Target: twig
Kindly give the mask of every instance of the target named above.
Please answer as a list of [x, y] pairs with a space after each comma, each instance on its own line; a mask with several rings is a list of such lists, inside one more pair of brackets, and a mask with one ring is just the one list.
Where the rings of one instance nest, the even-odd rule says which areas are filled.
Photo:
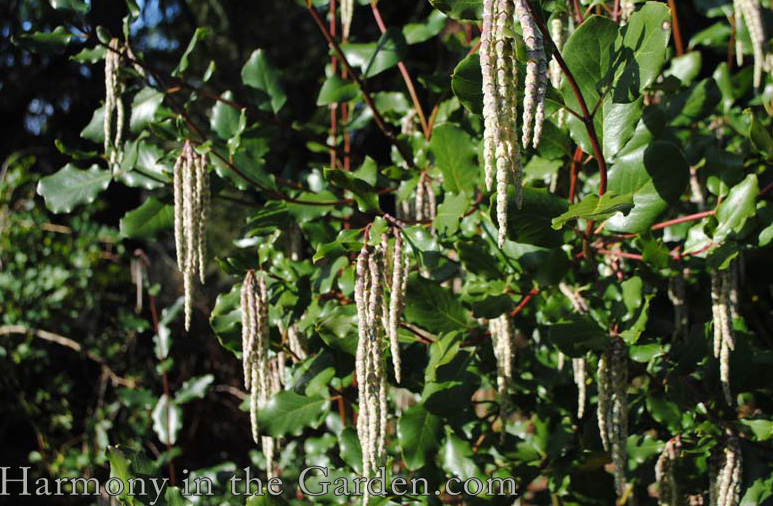
[[674, 41], [675, 42], [676, 50], [678, 56], [682, 56], [684, 53], [684, 49], [679, 26], [679, 23], [676, 6], [674, 0], [668, 0], [668, 4], [671, 12]]
[[[81, 344], [71, 339], [46, 330], [29, 328], [22, 325], [4, 325], [0, 327], [0, 335], [18, 334], [25, 335], [31, 334], [40, 339], [63, 346], [80, 353], [84, 351]], [[126, 379], [119, 376], [110, 368], [102, 358], [90, 351], [85, 351], [85, 356], [89, 359], [99, 364], [102, 368], [103, 372], [107, 374], [113, 385], [120, 385], [129, 388], [133, 388], [137, 385], [134, 379]]]

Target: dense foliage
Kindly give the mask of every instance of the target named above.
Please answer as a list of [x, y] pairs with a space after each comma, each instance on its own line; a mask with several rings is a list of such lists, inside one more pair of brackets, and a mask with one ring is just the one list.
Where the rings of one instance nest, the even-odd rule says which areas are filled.
[[[292, 485], [308, 465], [329, 466], [331, 477], [351, 480], [384, 464], [389, 477], [423, 477], [437, 496], [370, 498], [371, 503], [513, 503], [513, 497], [451, 495], [446, 478], [514, 477], [526, 504], [764, 504], [773, 495], [773, 275], [768, 267], [773, 241], [773, 159], [770, 1], [701, 0], [686, 2], [561, 0], [499, 1], [289, 1], [237, 2], [52, 0], [48, 3], [9, 1], [4, 65], [64, 74], [60, 90], [47, 83], [7, 139], [1, 184], [0, 384], [13, 432], [35, 419], [36, 449], [8, 443], [13, 466], [32, 462], [38, 475], [109, 476], [165, 475], [180, 486], [182, 468], [215, 481], [215, 496], [196, 499], [203, 504], [242, 504], [228, 489], [227, 476], [247, 466]], [[508, 21], [487, 41], [484, 12], [504, 4]], [[349, 497], [304, 498], [290, 485], [276, 502], [350, 502]], [[1, 80], [4, 92], [24, 94], [22, 73]], [[498, 91], [495, 63], [520, 77]], [[503, 157], [520, 169], [495, 174]], [[162, 502], [178, 504], [180, 490], [171, 488]], [[536, 118], [533, 134], [517, 133]]]

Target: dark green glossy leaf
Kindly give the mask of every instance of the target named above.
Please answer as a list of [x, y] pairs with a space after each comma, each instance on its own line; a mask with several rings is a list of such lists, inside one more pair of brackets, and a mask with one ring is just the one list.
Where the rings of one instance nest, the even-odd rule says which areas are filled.
[[451, 84], [453, 92], [465, 108], [474, 114], [482, 115], [483, 104], [482, 79], [480, 63], [480, 59], [478, 53], [471, 53], [464, 58], [456, 67], [451, 77]]
[[166, 204], [155, 198], [150, 197], [140, 207], [126, 213], [120, 222], [120, 231], [123, 236], [136, 239], [153, 239], [160, 231], [168, 231], [172, 229], [174, 222], [174, 208], [171, 204]]
[[258, 106], [263, 109], [272, 110], [275, 114], [281, 110], [287, 99], [286, 94], [280, 82], [280, 74], [268, 61], [262, 49], [256, 49], [250, 56], [250, 57], [244, 65], [241, 72], [242, 82], [246, 85], [262, 93]]
[[258, 422], [261, 433], [274, 437], [280, 437], [297, 433], [306, 427], [317, 428], [322, 421], [329, 407], [329, 402], [326, 398], [302, 396], [292, 391], [281, 391], [270, 399], [258, 412]]
[[55, 213], [71, 212], [78, 205], [92, 203], [100, 193], [108, 187], [112, 179], [110, 171], [101, 169], [95, 164], [85, 170], [79, 169], [72, 164], [67, 164], [57, 172], [40, 180], [37, 187], [38, 194], [44, 197], [47, 208]]
[[586, 195], [579, 203], [571, 205], [565, 213], [552, 220], [552, 225], [554, 229], [560, 229], [569, 220], [575, 219], [596, 220], [602, 220], [618, 212], [627, 213], [633, 206], [633, 197], [629, 194], [619, 195], [609, 192], [600, 197], [596, 195]]
[[449, 123], [445, 123], [435, 127], [430, 144], [430, 149], [435, 158], [436, 164], [443, 175], [443, 184], [446, 190], [458, 194], [463, 192], [469, 195], [473, 194], [479, 171], [477, 166], [474, 162], [475, 153], [473, 141], [468, 134], [459, 128]]
[[397, 431], [398, 439], [406, 467], [410, 470], [416, 470], [424, 466], [440, 446], [442, 431], [442, 424], [440, 418], [426, 411], [422, 405], [418, 404], [411, 407], [402, 414], [398, 422]]

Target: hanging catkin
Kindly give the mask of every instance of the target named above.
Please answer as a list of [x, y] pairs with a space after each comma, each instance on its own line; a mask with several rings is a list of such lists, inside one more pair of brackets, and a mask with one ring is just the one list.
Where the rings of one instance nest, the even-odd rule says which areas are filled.
[[[118, 39], [113, 37], [108, 44], [108, 49], [105, 55], [105, 99], [103, 124], [104, 136], [104, 150], [112, 171], [121, 162], [123, 154], [122, 149], [125, 118], [125, 111], [122, 97], [123, 85], [119, 78], [119, 71], [121, 52]], [[115, 118], [115, 125], [112, 124]]]
[[175, 240], [178, 267], [183, 275], [185, 298], [185, 327], [187, 331], [190, 327], [193, 298], [193, 283], [197, 276], [204, 283], [206, 255], [206, 228], [210, 202], [209, 180], [206, 155], [197, 155], [190, 142], [186, 141], [173, 169], [173, 179], [175, 214]]
[[732, 395], [730, 385], [730, 352], [735, 348], [735, 342], [732, 321], [734, 309], [732, 309], [734, 305], [731, 300], [732, 286], [730, 271], [735, 265], [731, 265], [727, 270], [711, 270], [711, 290], [713, 325], [713, 346], [714, 356], [720, 359], [720, 379], [725, 399], [728, 404], [732, 404]]
[[513, 30], [514, 23], [513, 12], [513, 0], [484, 0], [484, 6], [480, 53], [482, 77], [484, 132], [484, 167], [486, 186], [490, 191], [496, 178], [496, 203], [497, 224], [499, 229], [498, 244], [502, 246], [507, 235], [507, 193], [508, 183], [511, 177], [514, 184], [516, 205], [520, 208], [522, 201], [521, 191], [522, 171], [519, 145], [517, 135], [517, 68], [514, 62], [514, 41], [509, 35]]
[[679, 506], [679, 494], [674, 472], [676, 457], [677, 440], [673, 438], [666, 443], [663, 451], [656, 462], [655, 473], [659, 491], [658, 496], [658, 502], [659, 506]]
[[502, 424], [500, 438], [503, 443], [506, 433], [506, 423], [508, 416], [509, 407], [508, 398], [508, 389], [513, 380], [515, 344], [515, 333], [509, 315], [505, 313], [495, 319], [489, 320], [489, 329], [491, 336], [492, 345], [497, 364], [497, 389], [499, 397], [500, 417]]
[[742, 455], [739, 441], [736, 436], [728, 434], [723, 444], [714, 448], [710, 461], [710, 486], [709, 490], [710, 506], [735, 506], [739, 504], [742, 473]]
[[268, 398], [272, 392], [268, 360], [269, 338], [268, 305], [267, 289], [264, 276], [257, 274], [250, 269], [245, 276], [241, 290], [242, 342], [243, 369], [245, 380], [245, 387], [250, 390], [250, 415], [253, 439], [257, 444], [259, 440], [257, 417], [258, 409]]
[[523, 39], [526, 47], [527, 69], [525, 84], [523, 122], [523, 143], [525, 147], [531, 145], [536, 148], [540, 140], [544, 118], [544, 108], [548, 77], [547, 68], [547, 60], [542, 35], [526, 4], [526, 0], [515, 0], [515, 13], [520, 22], [523, 34]]
[[389, 307], [388, 330], [390, 344], [390, 348], [396, 382], [401, 383], [401, 364], [398, 337], [398, 328], [400, 315], [404, 307], [403, 277], [407, 274], [404, 270], [403, 265], [403, 246], [401, 233], [398, 230], [395, 235], [392, 259], [392, 272]]
[[[577, 418], [582, 419], [584, 415], [587, 393], [587, 364], [584, 357], [572, 358], [573, 378], [578, 389], [578, 403]], [[569, 300], [574, 311], [579, 314], [584, 314], [588, 312], [588, 307], [587, 303], [580, 293], [574, 290], [566, 282], [560, 282], [559, 289]]]
[[[754, 87], [759, 89], [762, 79], [762, 72], [767, 68], [767, 63], [764, 49], [766, 40], [761, 8], [759, 0], [734, 0], [734, 14], [737, 34], [742, 18], [745, 23], [751, 41], [754, 61]], [[739, 36], [736, 35], [736, 55], [738, 65], [741, 65], [743, 60], [743, 47]]]
[[349, 37], [352, 23], [354, 10], [354, 0], [340, 0], [341, 14], [341, 21], [344, 41], [349, 39]]
[[[566, 40], [567, 26], [566, 28], [567, 18], [566, 12], [560, 12], [555, 15], [550, 23], [550, 30], [551, 38], [555, 47], [555, 50], [560, 52], [562, 50]], [[549, 64], [549, 77], [553, 88], [558, 89], [562, 81], [562, 71], [555, 56], [553, 56]], [[557, 112], [557, 122], [559, 127], [563, 127], [565, 122], [566, 110], [562, 108]]]
[[627, 423], [628, 414], [627, 395], [628, 378], [627, 369], [627, 348], [625, 343], [619, 336], [614, 336], [600, 358], [598, 366], [598, 424], [604, 450], [611, 452], [614, 467], [615, 487], [619, 498], [624, 494], [626, 485], [625, 472], [627, 460], [627, 452], [626, 448], [628, 432]]

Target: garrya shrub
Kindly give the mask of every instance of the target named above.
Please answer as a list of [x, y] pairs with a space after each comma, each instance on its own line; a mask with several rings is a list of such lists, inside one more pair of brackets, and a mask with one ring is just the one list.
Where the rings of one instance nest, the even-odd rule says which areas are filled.
[[[105, 98], [81, 136], [103, 148], [99, 153], [63, 148], [75, 161], [40, 181], [38, 191], [53, 213], [92, 204], [111, 183], [137, 188], [145, 200], [120, 221], [124, 238], [141, 241], [175, 239], [178, 267], [184, 278], [185, 328], [201, 310], [193, 284], [226, 277], [226, 286], [207, 317], [220, 342], [242, 366], [254, 441], [263, 449], [265, 474], [293, 480], [311, 462], [326, 462], [346, 485], [356, 477], [423, 478], [437, 494], [409, 498], [390, 486], [384, 493], [392, 503], [512, 503], [516, 495], [529, 504], [762, 504], [773, 494], [773, 439], [771, 279], [772, 99], [770, 1], [432, 0], [430, 5], [342, 0], [276, 1], [278, 8], [300, 22], [292, 33], [309, 51], [284, 58], [280, 36], [241, 59], [241, 74], [225, 71], [211, 56], [230, 34], [197, 29], [175, 67], [134, 46], [132, 27], [143, 10], [132, 0], [120, 34], [91, 22], [86, 1], [53, 2], [62, 24], [51, 32], [26, 34], [16, 42], [40, 51], [69, 51], [77, 65], [105, 73]], [[463, 480], [513, 477], [519, 486], [507, 498], [466, 490], [458, 498], [447, 476]], [[218, 221], [216, 210], [244, 205], [249, 215], [241, 223]], [[306, 454], [322, 434], [330, 435], [322, 457]], [[212, 232], [231, 230], [237, 239], [212, 245]], [[283, 499], [303, 503], [290, 486]], [[317, 501], [349, 501], [328, 493]], [[385, 501], [365, 492], [363, 503]]]

